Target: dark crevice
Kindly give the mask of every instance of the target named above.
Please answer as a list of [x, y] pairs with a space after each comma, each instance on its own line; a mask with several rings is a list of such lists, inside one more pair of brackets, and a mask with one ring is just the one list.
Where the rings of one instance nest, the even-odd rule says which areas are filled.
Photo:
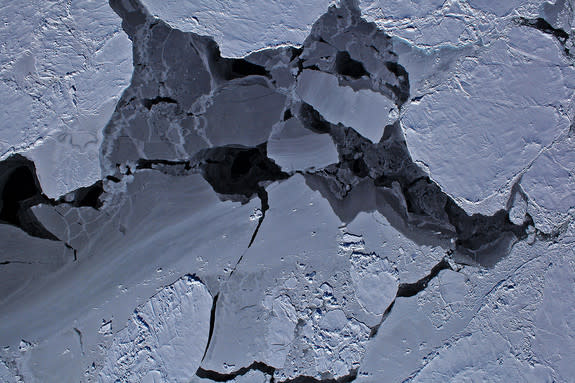
[[440, 271], [445, 269], [454, 270], [446, 259], [442, 259], [439, 263], [434, 266], [428, 275], [413, 283], [402, 283], [399, 285], [396, 297], [411, 297], [416, 295], [423, 290], [426, 289], [430, 281], [438, 275]]
[[[386, 309], [382, 315], [382, 317], [377, 325], [372, 327], [370, 332], [369, 339], [370, 339], [374, 338], [377, 334], [381, 326], [385, 321], [390, 314], [395, 304], [395, 298]], [[396, 297], [397, 299], [397, 294]]]
[[228, 58], [222, 57], [218, 44], [212, 40], [206, 43], [207, 56], [208, 62], [212, 75], [220, 80], [227, 81], [242, 78], [249, 76], [261, 76], [271, 78], [271, 75], [265, 67], [252, 63], [244, 59]]
[[77, 252], [78, 254], [77, 249], [73, 248], [69, 243], [65, 242], [64, 244], [66, 248], [67, 248], [73, 251], [74, 262], [78, 260]]
[[[462, 208], [433, 181], [429, 178], [410, 156], [401, 126], [397, 123], [386, 126], [381, 141], [375, 145], [360, 135], [353, 129], [327, 123], [311, 105], [303, 104], [298, 117], [307, 129], [329, 131], [338, 149], [340, 162], [314, 174], [315, 179], [323, 180], [325, 187], [314, 180], [315, 186], [330, 203], [336, 214], [345, 222], [351, 220], [361, 211], [372, 211], [377, 210], [384, 214], [387, 210], [382, 203], [391, 205], [403, 222], [396, 228], [412, 239], [427, 241], [426, 236], [422, 236], [421, 230], [440, 234], [434, 236], [454, 239], [456, 254], [455, 260], [460, 263], [474, 262], [487, 267], [491, 267], [508, 252], [509, 246], [514, 240], [524, 240], [527, 236], [527, 230], [534, 222], [527, 216], [522, 224], [515, 224], [509, 220], [509, 209], [501, 210], [490, 216], [479, 214], [468, 215]], [[365, 193], [379, 193], [386, 190], [390, 191], [394, 198], [370, 202]], [[365, 190], [354, 194], [353, 189], [362, 186]], [[355, 201], [347, 201], [344, 207], [342, 201], [349, 198], [362, 199]]]
[[121, 182], [120, 178], [114, 176], [109, 175], [105, 177], [107, 178], [106, 179], [115, 183], [117, 183]]
[[340, 51], [336, 54], [335, 63], [335, 69], [338, 74], [356, 79], [358, 79], [364, 76], [369, 77], [369, 74], [364, 67], [362, 63], [351, 58], [349, 53], [345, 51]]
[[411, 101], [412, 102], [417, 102], [422, 100], [427, 94], [422, 94], [424, 95], [417, 96], [412, 98]]
[[202, 175], [217, 193], [224, 195], [239, 197], [242, 203], [247, 203], [253, 196], [257, 196], [261, 202], [261, 216], [250, 240], [248, 247], [253, 243], [269, 208], [268, 195], [265, 189], [265, 183], [289, 178], [290, 175], [282, 171], [267, 155], [266, 144], [254, 147], [226, 146], [203, 150], [196, 155], [202, 171]]
[[[225, 146], [201, 150], [195, 157], [202, 171], [202, 175], [218, 194], [240, 196], [243, 202], [247, 202], [253, 196], [263, 197], [262, 188], [263, 183], [286, 179], [291, 175], [282, 171], [280, 167], [267, 157], [266, 143], [255, 147], [233, 146]], [[262, 210], [267, 210], [268, 206], [267, 201], [262, 201]]]
[[348, 383], [354, 381], [357, 377], [358, 369], [352, 369], [349, 374], [342, 376], [338, 378], [332, 378], [318, 379], [313, 377], [307, 376], [299, 376], [295, 378], [285, 380], [278, 383]]
[[81, 331], [78, 328], [74, 327], [73, 329], [78, 337], [80, 347], [82, 355], [86, 354], [85, 353], [84, 348], [83, 335]]
[[139, 159], [136, 166], [136, 170], [147, 169], [151, 169], [155, 170], [162, 169], [165, 167], [181, 167], [187, 171], [191, 169], [191, 165], [190, 161], [174, 161], [158, 159]]
[[480, 214], [469, 215], [449, 197], [446, 203], [445, 210], [449, 218], [450, 223], [455, 227], [457, 234], [456, 245], [461, 250], [475, 251], [480, 249], [486, 244], [495, 242], [505, 233], [513, 234], [518, 240], [524, 240], [527, 236], [527, 228], [533, 225], [533, 222], [529, 216], [526, 216], [523, 224], [519, 225], [512, 223], [509, 218], [509, 214], [507, 210], [500, 210], [491, 216], [487, 216]]
[[148, 15], [143, 6], [136, 0], [109, 0], [109, 5], [118, 15], [122, 20], [122, 28], [127, 34], [130, 39], [134, 42], [136, 32], [141, 25], [145, 24]]
[[395, 304], [398, 297], [406, 297], [404, 298], [412, 297], [416, 295], [427, 288], [430, 281], [438, 275], [440, 271], [446, 269], [453, 270], [447, 259], [443, 258], [440, 262], [433, 267], [428, 275], [413, 283], [400, 283], [394, 299], [383, 313], [379, 323], [371, 328], [369, 339], [375, 338], [381, 326], [390, 314]]
[[324, 119], [319, 112], [310, 105], [306, 103], [302, 103], [299, 112], [298, 118], [306, 128], [316, 133], [331, 133], [331, 124]]
[[249, 243], [248, 248], [252, 245], [263, 222], [265, 218], [266, 211], [269, 209], [268, 200], [268, 195], [266, 189], [262, 187], [258, 190], [257, 194], [260, 200], [261, 204], [261, 217], [259, 217], [257, 226], [253, 233]]
[[268, 195], [265, 189], [265, 183], [285, 179], [291, 175], [281, 171], [280, 167], [267, 157], [266, 143], [255, 147], [227, 146], [205, 149], [197, 153], [192, 160], [176, 161], [139, 159], [136, 166], [138, 170], [147, 169], [158, 170], [168, 174], [187, 175], [192, 167], [201, 169], [202, 175], [219, 195], [231, 196], [231, 199], [238, 199], [243, 203], [247, 203], [253, 196], [257, 196], [261, 202], [261, 215], [249, 243], [248, 248], [252, 245], [265, 218], [266, 213], [269, 208]]
[[398, 85], [384, 84], [396, 95], [397, 103], [398, 107], [400, 107], [409, 99], [410, 91], [409, 78], [408, 73], [403, 66], [395, 62], [387, 61], [385, 64], [386, 68], [395, 75], [399, 83]]
[[542, 18], [529, 19], [524, 17], [520, 17], [519, 20], [520, 24], [534, 28], [539, 30], [544, 33], [552, 35], [563, 44], [565, 44], [569, 38], [569, 34], [562, 29], [555, 28], [544, 19]]
[[231, 373], [221, 373], [214, 371], [210, 370], [206, 370], [201, 367], [196, 371], [196, 376], [203, 379], [208, 379], [217, 382], [226, 382], [234, 379], [239, 376], [242, 376], [253, 370], [259, 371], [272, 377], [272, 383], [273, 381], [273, 375], [275, 372], [275, 368], [264, 363], [260, 362], [253, 362], [250, 366], [241, 368], [238, 370]]
[[37, 219], [30, 209], [33, 206], [44, 203], [49, 204], [54, 202], [44, 195], [37, 177], [34, 163], [21, 155], [15, 154], [0, 162], [0, 223], [6, 223], [18, 227], [30, 235], [35, 237], [57, 241], [59, 240], [56, 236], [49, 232]]
[[174, 99], [169, 97], [161, 97], [159, 96], [152, 99], [143, 99], [143, 104], [149, 111], [155, 105], [162, 103], [173, 104], [178, 104], [177, 100]]
[[63, 204], [75, 207], [91, 207], [97, 210], [104, 204], [100, 201], [100, 197], [104, 192], [103, 181], [99, 180], [92, 185], [85, 187], [81, 187], [55, 200], [47, 197], [43, 192], [37, 176], [34, 162], [16, 153], [0, 163], [0, 223], [10, 224], [19, 228], [30, 235], [38, 238], [59, 241], [57, 237], [45, 228], [43, 224], [36, 218], [31, 208], [38, 205], [58, 206]]
[[[253, 370], [258, 371], [270, 376], [270, 383], [276, 382], [274, 378], [275, 368], [262, 362], [253, 362], [250, 366], [241, 368], [231, 373], [221, 373], [210, 370], [206, 370], [200, 367], [196, 372], [196, 376], [203, 379], [208, 379], [217, 382], [227, 382], [232, 380], [239, 376], [242, 376]], [[357, 377], [358, 373], [358, 369], [356, 368], [351, 370], [349, 374], [336, 378], [329, 378], [319, 379], [309, 376], [300, 376], [290, 379], [279, 381], [276, 383], [348, 383], [354, 381]]]
[[393, 50], [393, 44], [390, 36], [378, 28], [375, 23], [370, 23], [361, 17], [361, 12], [358, 5], [355, 1], [346, 1], [332, 7], [314, 23], [310, 34], [304, 43], [304, 49], [301, 56], [301, 69], [306, 68], [340, 76], [339, 84], [343, 86], [351, 86], [354, 90], [363, 89], [370, 89], [391, 99], [400, 107], [408, 100], [409, 92], [409, 81], [406, 69], [397, 63], [398, 57]]
[[312, 65], [304, 65], [304, 67], [303, 68], [308, 70], [319, 71], [321, 72], [322, 71], [319, 67], [319, 66], [315, 64], [310, 64]]
[[210, 324], [208, 338], [204, 353], [202, 358], [202, 362], [204, 360], [208, 351], [213, 336], [213, 332], [215, 327], [215, 322], [217, 303], [219, 297], [219, 293], [213, 297], [213, 300], [210, 315]]
[[104, 204], [100, 200], [100, 196], [104, 193], [103, 182], [101, 180], [96, 182], [90, 186], [78, 188], [65, 196], [60, 197], [56, 203], [57, 204], [68, 204], [74, 207], [91, 207], [97, 210]]
[[1, 260], [0, 265], [19, 264], [27, 264], [29, 265], [34, 264], [33, 262], [21, 261], [2, 261]]
[[294, 46], [290, 47], [291, 53], [290, 61], [294, 61], [297, 58], [303, 53], [303, 47], [292, 47]]
[[230, 61], [228, 61], [229, 75], [228, 75], [230, 79], [246, 77], [246, 76], [255, 75], [259, 76], [270, 77], [270, 73], [262, 66], [251, 63], [243, 59], [226, 59]]

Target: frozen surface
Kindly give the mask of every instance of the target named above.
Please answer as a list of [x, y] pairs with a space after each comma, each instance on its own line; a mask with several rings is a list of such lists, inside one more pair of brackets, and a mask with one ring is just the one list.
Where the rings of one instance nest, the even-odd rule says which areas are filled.
[[162, 382], [304, 383], [489, 381], [494, 382], [569, 382], [574, 375], [575, 229], [573, 98], [573, 4], [568, 1], [405, 1], [271, 2], [115, 0], [3, 4], [0, 52], [1, 144], [0, 184], [0, 381], [53, 383]]
[[574, 180], [575, 160], [570, 154], [573, 150], [575, 143], [573, 137], [569, 136], [542, 153], [524, 175], [521, 183], [526, 193], [529, 197], [529, 210], [534, 212], [535, 222], [546, 231], [551, 232], [565, 224], [573, 213], [575, 205], [575, 198], [573, 184]]
[[338, 162], [338, 154], [334, 143], [330, 136], [326, 134], [315, 134], [302, 126], [300, 122], [295, 119], [291, 119], [283, 123], [277, 125], [269, 136], [268, 147], [268, 156], [281, 167], [286, 171], [306, 170], [312, 168], [321, 168]]
[[130, 81], [132, 70], [131, 44], [121, 27], [121, 21], [106, 2], [81, 0], [72, 2], [61, 1], [47, 2], [43, 1], [7, 2], [0, 5], [2, 22], [0, 33], [2, 43], [0, 65], [0, 96], [3, 100], [0, 109], [0, 159], [15, 152], [24, 153], [37, 163], [39, 177], [45, 193], [51, 197], [57, 197], [70, 191], [93, 183], [101, 177], [99, 166], [99, 147], [102, 141], [102, 130], [111, 116], [119, 97]]
[[[569, 129], [570, 123], [567, 111], [570, 110], [574, 73], [563, 56], [559, 46], [552, 38], [533, 29], [518, 27], [510, 30], [507, 39], [494, 41], [476, 57], [464, 57], [458, 62], [456, 72], [445, 84], [437, 87], [409, 106], [402, 118], [410, 151], [415, 160], [425, 164], [432, 178], [436, 180], [448, 194], [471, 203], [480, 202], [497, 193], [507, 194], [514, 177], [522, 173], [541, 152]], [[468, 170], [472, 163], [475, 170], [471, 174]], [[447, 152], [449, 156], [440, 155]]]
[[445, 0], [410, 0], [406, 1], [396, 0], [391, 1], [381, 0], [361, 0], [359, 3], [363, 15], [370, 21], [379, 19], [380, 18], [397, 18], [422, 17], [441, 7]]
[[247, 0], [236, 1], [230, 0], [220, 0], [207, 2], [199, 0], [190, 0], [182, 2], [175, 0], [144, 0], [143, 3], [153, 15], [167, 22], [173, 27], [186, 32], [192, 32], [213, 37], [219, 44], [224, 57], [239, 57], [244, 56], [255, 50], [283, 44], [301, 44], [308, 35], [312, 25], [327, 9], [329, 5], [336, 3], [331, 0], [316, 0], [311, 3], [303, 0], [296, 0], [287, 2], [278, 0], [259, 2]]
[[[126, 327], [115, 334], [99, 377], [102, 382], [117, 380], [128, 382], [154, 381], [160, 379], [164, 382], [188, 382], [194, 375], [201, 361], [204, 350], [207, 343], [210, 324], [210, 311], [212, 304], [212, 298], [204, 284], [189, 275], [164, 288], [146, 303], [135, 310]], [[179, 362], [185, 354], [185, 363]]]

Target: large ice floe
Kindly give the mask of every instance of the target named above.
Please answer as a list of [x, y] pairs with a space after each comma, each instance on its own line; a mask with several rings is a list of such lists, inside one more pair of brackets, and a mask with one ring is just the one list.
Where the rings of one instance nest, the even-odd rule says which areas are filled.
[[575, 175], [573, 3], [569, 1], [416, 0], [263, 1], [56, 0], [1, 4], [0, 81], [0, 382], [239, 382], [570, 382], [575, 374], [575, 321], [571, 308], [575, 303]]

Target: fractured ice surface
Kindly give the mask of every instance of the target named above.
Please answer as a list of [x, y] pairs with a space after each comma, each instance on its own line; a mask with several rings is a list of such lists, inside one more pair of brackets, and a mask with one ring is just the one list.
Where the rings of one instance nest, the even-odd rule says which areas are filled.
[[220, 46], [225, 57], [241, 57], [253, 51], [282, 44], [301, 44], [308, 34], [314, 21], [324, 13], [329, 5], [336, 2], [329, 0], [318, 0], [311, 3], [300, 0], [285, 2], [281, 1], [255, 2], [244, 0], [239, 1], [221, 0], [207, 2], [196, 0], [181, 2], [174, 0], [145, 0], [141, 2], [150, 10], [153, 15], [167, 22], [173, 27], [186, 32], [192, 32], [203, 35], [213, 36]]
[[570, 154], [575, 147], [574, 137], [569, 136], [546, 151], [532, 164], [523, 177], [521, 183], [525, 191], [530, 198], [530, 210], [534, 210], [534, 219], [537, 224], [548, 231], [552, 231], [565, 223], [567, 213], [571, 213], [575, 205], [575, 190], [573, 186], [575, 174], [575, 159]]
[[380, 17], [398, 18], [415, 17], [422, 17], [441, 7], [445, 0], [410, 0], [406, 1], [396, 0], [391, 1], [379, 0], [360, 0], [359, 5], [362, 13], [368, 20]]
[[[572, 4], [567, 1], [380, 1], [270, 2], [113, 0], [106, 2], [53, 2], [52, 9], [5, 6], [6, 14], [41, 27], [18, 30], [21, 41], [5, 39], [0, 83], [6, 139], [16, 149], [3, 152], [0, 170], [0, 380], [10, 382], [307, 382], [570, 381], [573, 375], [575, 326], [570, 309], [574, 300], [573, 88]], [[47, 178], [56, 157], [68, 159], [55, 176]], [[60, 128], [84, 120], [72, 139]], [[92, 114], [76, 114], [65, 101]], [[58, 92], [63, 102], [50, 103]]]
[[53, 2], [35, 1], [5, 3], [1, 5], [3, 26], [0, 30], [3, 42], [0, 63], [0, 94], [3, 101], [0, 110], [1, 125], [0, 134], [0, 159], [14, 152], [24, 153], [36, 162], [40, 181], [46, 194], [53, 198], [80, 187], [90, 185], [101, 177], [98, 164], [99, 148], [102, 141], [101, 131], [108, 121], [121, 93], [129, 83], [132, 70], [130, 41], [121, 29], [120, 19], [105, 2], [80, 0], [72, 2], [58, 1]]
[[[571, 98], [575, 73], [565, 60], [559, 47], [552, 38], [532, 29], [518, 27], [510, 30], [506, 40], [493, 41], [478, 57], [466, 57], [461, 59], [455, 76], [408, 107], [403, 118], [408, 145], [415, 160], [425, 163], [433, 179], [437, 181], [448, 194], [474, 203], [488, 198], [493, 194], [507, 192], [510, 181], [531, 163], [545, 147], [570, 127], [568, 112], [571, 108]], [[449, 158], [438, 154], [446, 151], [450, 153]], [[472, 172], [467, 171], [471, 163], [476, 170]]]
[[[195, 373], [201, 361], [205, 346], [207, 342], [212, 298], [204, 285], [188, 275], [163, 289], [142, 306], [135, 310], [126, 327], [115, 334], [113, 342], [107, 355], [99, 378], [102, 382], [116, 380], [127, 382], [138, 382], [159, 379], [164, 382], [187, 382]], [[185, 355], [185, 364], [179, 361]]]

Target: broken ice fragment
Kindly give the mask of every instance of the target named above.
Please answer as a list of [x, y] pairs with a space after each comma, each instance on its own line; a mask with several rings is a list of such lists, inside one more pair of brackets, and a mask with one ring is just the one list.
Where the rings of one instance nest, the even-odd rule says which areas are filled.
[[334, 124], [341, 123], [354, 129], [373, 143], [379, 142], [383, 134], [384, 127], [393, 122], [389, 120], [390, 112], [397, 107], [391, 99], [370, 90], [361, 90], [355, 91], [349, 87], [339, 85], [337, 77], [333, 75], [313, 70], [304, 70], [298, 78], [297, 93], [304, 101], [317, 109], [326, 120]]

